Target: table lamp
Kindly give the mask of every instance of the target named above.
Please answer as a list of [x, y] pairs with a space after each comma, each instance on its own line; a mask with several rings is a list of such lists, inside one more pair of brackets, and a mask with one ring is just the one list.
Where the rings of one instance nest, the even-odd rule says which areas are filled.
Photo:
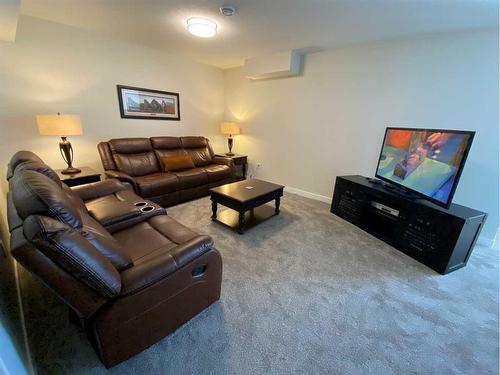
[[61, 155], [68, 166], [68, 167], [60, 172], [64, 174], [76, 174], [82, 171], [81, 170], [72, 166], [73, 158], [73, 151], [71, 143], [67, 140], [67, 136], [78, 135], [82, 135], [82, 130], [80, 116], [76, 115], [62, 115], [58, 112], [57, 115], [37, 115], [36, 118], [40, 135], [45, 135], [60, 136], [61, 140], [59, 143], [60, 151]]
[[224, 122], [220, 124], [221, 133], [224, 134], [229, 135], [228, 140], [228, 144], [229, 152], [225, 154], [229, 156], [234, 156], [234, 153], [232, 153], [233, 141], [233, 135], [241, 134], [240, 133], [240, 127], [238, 123], [232, 122]]

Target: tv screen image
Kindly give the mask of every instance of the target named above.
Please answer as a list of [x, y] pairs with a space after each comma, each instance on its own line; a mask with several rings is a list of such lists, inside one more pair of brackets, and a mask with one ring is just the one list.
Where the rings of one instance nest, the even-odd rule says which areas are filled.
[[464, 131], [429, 129], [387, 128], [377, 168], [376, 177], [399, 186], [416, 193], [443, 207], [449, 207], [475, 133], [470, 131]]

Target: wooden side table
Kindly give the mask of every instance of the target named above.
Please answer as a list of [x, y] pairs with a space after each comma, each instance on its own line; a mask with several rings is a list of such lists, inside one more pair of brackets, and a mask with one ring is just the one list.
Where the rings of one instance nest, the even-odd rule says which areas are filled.
[[237, 169], [236, 176], [237, 180], [245, 180], [247, 175], [247, 170], [248, 166], [247, 161], [247, 155], [236, 154], [231, 156], [229, 156], [225, 154], [217, 154], [214, 156], [227, 157], [228, 157], [232, 159]]
[[70, 187], [75, 186], [81, 185], [89, 183], [101, 181], [101, 173], [100, 173], [89, 167], [80, 167], [81, 172], [76, 174], [61, 174], [62, 169], [55, 170], [56, 172], [63, 183]]

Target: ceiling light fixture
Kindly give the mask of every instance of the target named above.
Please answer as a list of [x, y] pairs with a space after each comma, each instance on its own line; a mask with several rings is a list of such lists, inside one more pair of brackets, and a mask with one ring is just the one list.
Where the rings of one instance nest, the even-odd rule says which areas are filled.
[[199, 37], [208, 38], [215, 36], [217, 32], [217, 24], [213, 21], [206, 18], [198, 17], [192, 17], [187, 20], [187, 28], [190, 33]]

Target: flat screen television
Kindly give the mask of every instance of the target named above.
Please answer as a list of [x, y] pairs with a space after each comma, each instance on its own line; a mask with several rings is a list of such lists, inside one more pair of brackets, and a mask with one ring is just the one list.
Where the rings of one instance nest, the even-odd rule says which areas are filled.
[[473, 140], [475, 132], [470, 131], [387, 127], [377, 167], [376, 177], [384, 181], [402, 188], [447, 209], [450, 205]]

